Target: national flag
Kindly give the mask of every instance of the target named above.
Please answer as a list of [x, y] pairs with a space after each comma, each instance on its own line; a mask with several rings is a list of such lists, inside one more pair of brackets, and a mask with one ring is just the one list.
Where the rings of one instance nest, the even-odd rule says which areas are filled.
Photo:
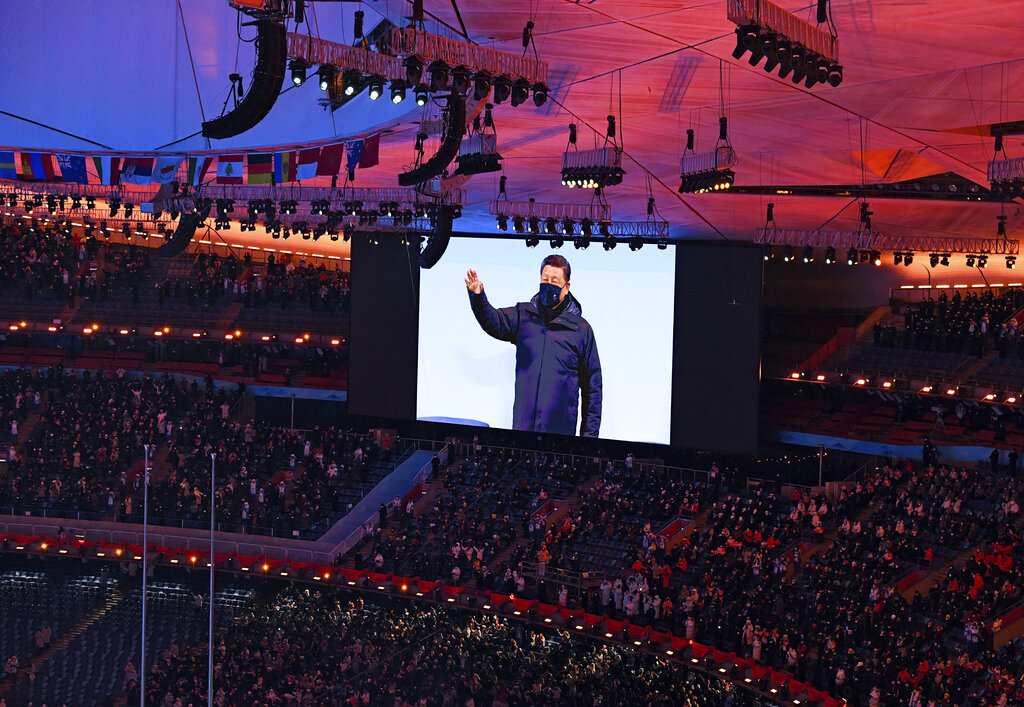
[[274, 166], [274, 155], [271, 153], [250, 153], [246, 155], [247, 171], [247, 184], [271, 184], [273, 178]]
[[175, 180], [180, 165], [184, 158], [180, 154], [175, 156], [157, 157], [153, 172], [152, 181], [165, 184], [170, 183]]
[[25, 181], [54, 181], [56, 177], [53, 159], [53, 155], [49, 153], [27, 152], [21, 153], [22, 171], [21, 179]]
[[315, 147], [298, 151], [296, 170], [296, 180], [311, 179], [315, 177], [317, 173], [318, 161], [320, 148]]
[[120, 184], [120, 157], [98, 156], [93, 158], [97, 179], [100, 184], [114, 186]]
[[123, 160], [121, 167], [120, 178], [121, 182], [142, 185], [148, 185], [152, 180], [153, 171], [155, 159], [150, 157], [128, 157]]
[[380, 133], [377, 133], [365, 138], [361, 156], [359, 160], [359, 167], [364, 169], [376, 166], [379, 162], [379, 151]]
[[351, 140], [346, 142], [347, 166], [347, 171], [349, 172], [350, 178], [354, 178], [354, 170], [359, 164], [364, 147], [364, 139]]
[[340, 143], [335, 145], [330, 145], [322, 147], [320, 151], [318, 165], [316, 173], [319, 176], [332, 176], [337, 175], [340, 169], [343, 158], [346, 152], [346, 143]]
[[188, 185], [197, 186], [202, 184], [210, 167], [212, 166], [213, 157], [188, 157], [187, 179]]
[[65, 182], [71, 183], [88, 184], [88, 177], [86, 166], [85, 156], [60, 153], [56, 157], [58, 165], [60, 169], [62, 177]]
[[14, 151], [2, 151], [0, 154], [0, 179], [7, 179], [16, 180], [18, 176], [16, 166]]
[[244, 154], [219, 155], [218, 159], [217, 176], [216, 180], [217, 184], [243, 184], [244, 158]]
[[295, 181], [297, 153], [292, 151], [282, 152], [274, 153], [274, 183], [278, 184]]

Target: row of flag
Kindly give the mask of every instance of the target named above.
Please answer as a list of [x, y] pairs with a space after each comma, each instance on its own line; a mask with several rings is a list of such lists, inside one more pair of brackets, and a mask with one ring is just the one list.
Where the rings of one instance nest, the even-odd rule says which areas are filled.
[[269, 185], [300, 181], [317, 177], [338, 175], [344, 165], [350, 178], [354, 178], [355, 169], [376, 166], [379, 161], [379, 133], [368, 137], [329, 145], [298, 150], [257, 153], [238, 153], [215, 156], [197, 156], [175, 155], [156, 157], [85, 156], [80, 154], [0, 151], [0, 179], [43, 182], [63, 181], [67, 183], [116, 185], [124, 183], [142, 185], [174, 182], [184, 164], [185, 180], [189, 185], [201, 185], [211, 179], [218, 184], [234, 184]]

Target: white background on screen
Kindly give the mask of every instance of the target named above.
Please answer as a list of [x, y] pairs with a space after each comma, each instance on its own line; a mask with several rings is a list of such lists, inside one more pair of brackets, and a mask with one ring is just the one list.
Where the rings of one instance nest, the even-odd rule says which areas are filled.
[[528, 249], [520, 240], [453, 238], [443, 258], [434, 268], [421, 272], [417, 412], [418, 419], [444, 417], [485, 422], [489, 427], [511, 428], [514, 392], [515, 346], [484, 334], [472, 314], [464, 281], [466, 269], [475, 268], [493, 307], [504, 307], [528, 300], [539, 290], [540, 263], [547, 254], [558, 253], [566, 257], [572, 268], [571, 290], [580, 302], [584, 317], [594, 329], [602, 367], [604, 396], [600, 437], [621, 440], [669, 443], [670, 427], [675, 249], [661, 251], [649, 246], [632, 253], [624, 243], [608, 253], [597, 242], [585, 250], [575, 250], [570, 243], [553, 252], [544, 240], [539, 247]]

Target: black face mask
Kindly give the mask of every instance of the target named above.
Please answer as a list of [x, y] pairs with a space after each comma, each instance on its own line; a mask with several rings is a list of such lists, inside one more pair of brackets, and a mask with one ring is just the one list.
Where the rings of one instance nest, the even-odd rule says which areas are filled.
[[561, 287], [548, 283], [541, 283], [538, 298], [540, 303], [544, 306], [549, 309], [553, 308], [559, 304], [561, 297]]

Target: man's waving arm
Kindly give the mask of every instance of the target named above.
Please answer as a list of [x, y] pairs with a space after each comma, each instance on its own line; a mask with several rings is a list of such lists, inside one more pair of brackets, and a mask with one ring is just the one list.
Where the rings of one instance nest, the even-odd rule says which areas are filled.
[[514, 307], [510, 307], [498, 309], [489, 304], [481, 283], [475, 270], [469, 269], [465, 281], [468, 290], [473, 313], [481, 327], [488, 335], [500, 340], [514, 342], [518, 331], [518, 310]]

